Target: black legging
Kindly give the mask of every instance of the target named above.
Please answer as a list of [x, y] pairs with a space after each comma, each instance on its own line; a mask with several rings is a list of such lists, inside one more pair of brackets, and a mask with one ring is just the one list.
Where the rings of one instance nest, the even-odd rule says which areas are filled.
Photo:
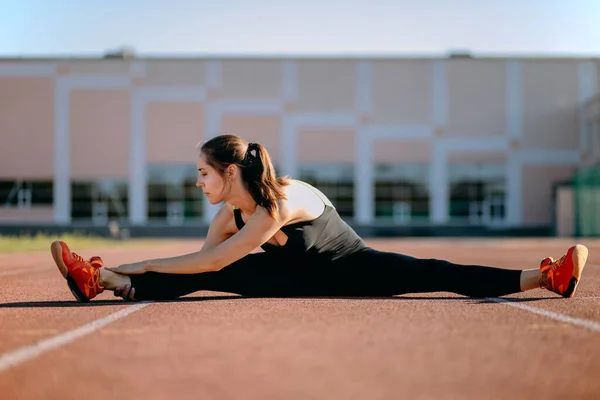
[[171, 274], [151, 272], [130, 276], [137, 300], [172, 299], [201, 290], [228, 292], [251, 297], [299, 297], [320, 296], [385, 297], [402, 294], [446, 291], [472, 297], [493, 297], [520, 292], [520, 271], [484, 266], [455, 264], [447, 261], [434, 259], [419, 259], [405, 255], [366, 248], [342, 259], [321, 265], [313, 260], [300, 258], [286, 259], [270, 253], [260, 253], [250, 254], [217, 272], [210, 272], [195, 274]]

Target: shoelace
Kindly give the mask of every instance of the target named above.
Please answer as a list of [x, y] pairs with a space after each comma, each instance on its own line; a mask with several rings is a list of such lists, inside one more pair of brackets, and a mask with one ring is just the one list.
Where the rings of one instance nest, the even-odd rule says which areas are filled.
[[88, 290], [92, 290], [96, 293], [94, 295], [102, 291], [102, 289], [99, 284], [100, 284], [100, 274], [93, 271], [98, 271], [99, 269], [93, 266], [90, 261], [86, 260], [77, 253], [72, 253], [72, 256], [76, 258], [78, 262], [82, 262], [90, 268], [90, 275], [86, 284], [87, 286], [86, 293], [87, 297], [91, 294]]
[[87, 266], [92, 267], [92, 266], [89, 261], [86, 260], [78, 254], [73, 252], [70, 254], [78, 261], [83, 263]]
[[563, 255], [561, 258], [555, 261], [550, 264], [551, 269], [554, 271], [559, 268], [563, 265], [566, 257], [566, 255]]
[[[563, 255], [560, 259], [556, 260], [552, 260], [550, 257], [549, 263], [543, 267], [550, 267], [549, 270], [544, 268], [545, 273], [542, 274], [539, 279], [539, 284], [540, 288], [549, 288], [551, 282], [548, 276], [548, 271], [555, 271], [559, 268], [562, 267], [566, 258], [566, 255]], [[542, 263], [545, 261], [543, 259]]]

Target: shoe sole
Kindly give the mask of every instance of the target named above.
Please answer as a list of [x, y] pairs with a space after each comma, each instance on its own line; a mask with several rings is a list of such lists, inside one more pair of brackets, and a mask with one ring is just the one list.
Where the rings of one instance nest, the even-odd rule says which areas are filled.
[[67, 281], [68, 286], [72, 294], [73, 294], [77, 301], [85, 303], [90, 301], [81, 291], [78, 287], [75, 281], [68, 273], [68, 269], [63, 260], [62, 255], [62, 247], [58, 241], [56, 241], [51, 244], [51, 252], [54, 260], [59, 270], [62, 275]]
[[588, 257], [589, 252], [586, 246], [579, 244], [574, 247], [571, 255], [573, 264], [573, 275], [570, 281], [567, 289], [562, 295], [563, 297], [568, 298], [572, 298], [575, 293]]

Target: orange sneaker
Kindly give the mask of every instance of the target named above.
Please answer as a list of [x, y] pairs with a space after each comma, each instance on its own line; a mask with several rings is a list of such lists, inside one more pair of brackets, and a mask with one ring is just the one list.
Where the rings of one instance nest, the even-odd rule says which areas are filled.
[[567, 253], [558, 260], [555, 261], [552, 257], [548, 257], [543, 260], [540, 265], [540, 270], [542, 274], [540, 278], [540, 287], [550, 290], [566, 298], [570, 298], [574, 296], [578, 284], [581, 278], [582, 272], [588, 257], [588, 249], [584, 245], [578, 244], [568, 249]]
[[69, 247], [63, 241], [56, 241], [51, 244], [51, 252], [55, 262], [61, 273], [65, 278], [72, 293], [79, 302], [88, 302], [104, 290], [99, 284], [99, 269], [103, 264], [102, 259], [96, 256], [88, 261], [84, 259], [76, 253], [70, 251]]

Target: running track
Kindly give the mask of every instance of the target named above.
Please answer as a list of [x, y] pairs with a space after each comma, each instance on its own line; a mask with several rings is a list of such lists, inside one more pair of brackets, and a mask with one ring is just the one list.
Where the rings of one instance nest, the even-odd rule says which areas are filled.
[[[500, 299], [470, 299], [446, 293], [407, 295], [386, 299], [309, 298], [295, 299], [248, 299], [227, 293], [199, 292], [177, 301], [129, 303], [105, 293], [87, 306], [75, 302], [47, 252], [0, 256], [0, 399], [168, 399], [484, 399], [600, 399], [600, 266], [600, 240], [578, 240], [590, 248], [590, 259], [575, 299], [566, 300], [541, 289]], [[516, 239], [504, 240], [380, 239], [367, 241], [372, 247], [423, 257], [442, 258], [461, 263], [477, 263], [512, 268], [534, 268], [546, 254], [557, 258], [574, 241], [555, 239]], [[108, 265], [193, 251], [201, 246], [201, 241], [168, 241], [143, 253], [138, 250], [99, 251]], [[94, 254], [81, 251], [86, 258]]]

